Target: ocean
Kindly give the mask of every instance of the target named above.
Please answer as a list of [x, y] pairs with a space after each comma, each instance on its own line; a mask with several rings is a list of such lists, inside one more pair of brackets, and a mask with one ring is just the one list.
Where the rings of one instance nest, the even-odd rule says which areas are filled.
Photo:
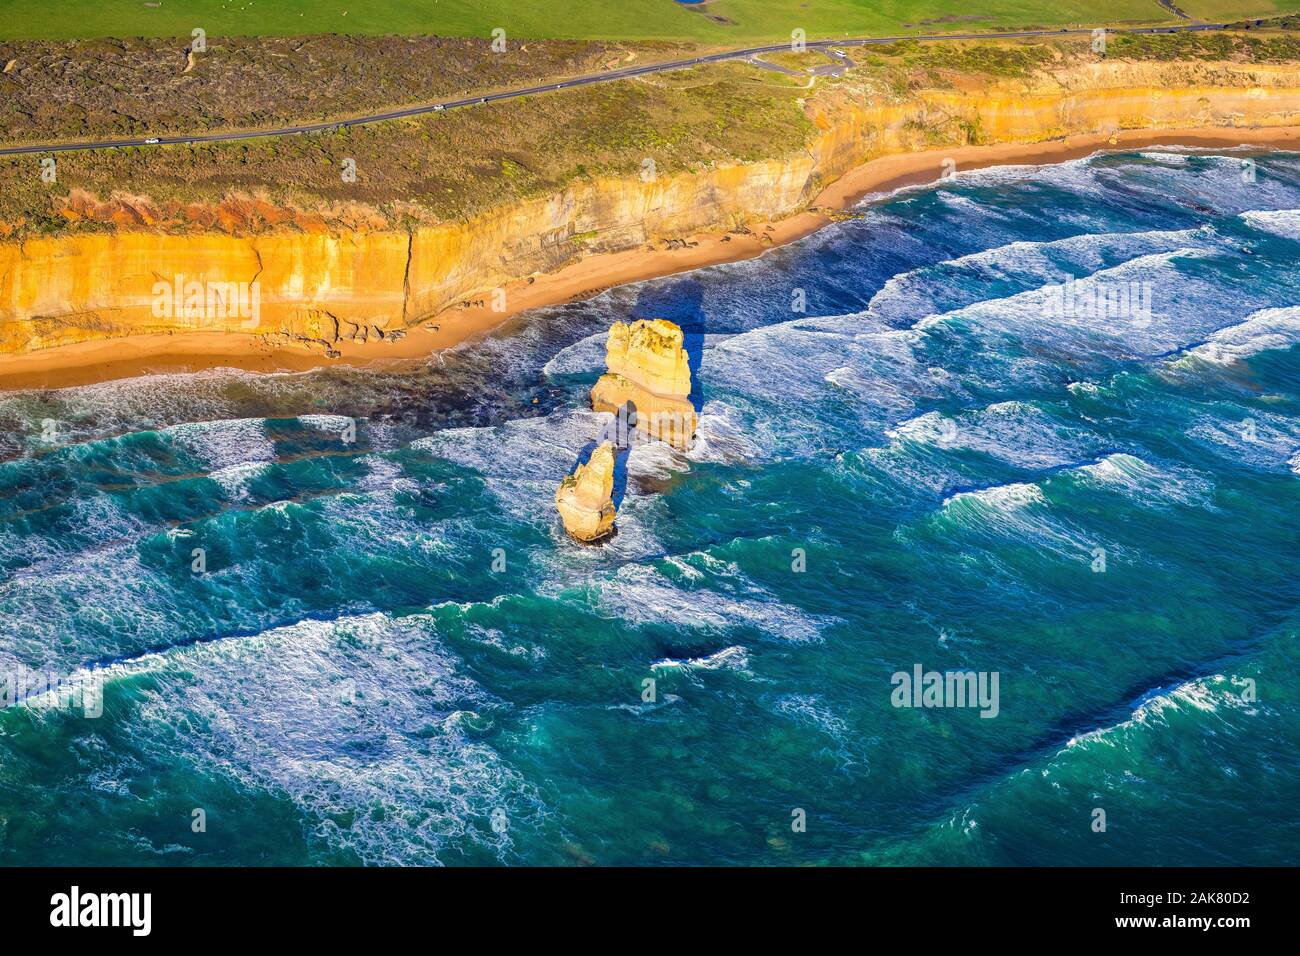
[[[0, 864], [525, 864], [1152, 865], [1300, 863], [1300, 581], [1300, 155], [1251, 150], [1108, 152], [1054, 166], [993, 168], [863, 201], [854, 217], [758, 259], [614, 289], [586, 302], [532, 311], [493, 335], [409, 367], [263, 375], [226, 370], [0, 395], [0, 675]], [[608, 421], [587, 405], [612, 321], [662, 316], [685, 328], [702, 415], [692, 451], [638, 444], [628, 456], [615, 538], [598, 547], [569, 541], [553, 508], [555, 486]], [[899, 694], [900, 682], [926, 673], [975, 675], [996, 701]]]

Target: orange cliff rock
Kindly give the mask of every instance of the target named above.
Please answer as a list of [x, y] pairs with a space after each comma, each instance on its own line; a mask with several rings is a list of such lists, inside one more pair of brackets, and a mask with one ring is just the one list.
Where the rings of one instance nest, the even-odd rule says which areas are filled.
[[[1046, 68], [1026, 78], [987, 79], [898, 95], [865, 82], [807, 100], [806, 110], [815, 130], [806, 148], [790, 155], [727, 165], [707, 165], [645, 182], [636, 177], [584, 177], [551, 194], [520, 199], [463, 220], [440, 222], [416, 218], [406, 227], [365, 206], [306, 210], [279, 208], [262, 197], [229, 196], [220, 203], [162, 201], [118, 193], [106, 200], [75, 192], [55, 209], [68, 223], [59, 235], [0, 240], [0, 354], [19, 354], [78, 343], [170, 332], [226, 332], [279, 337], [310, 348], [334, 345], [364, 326], [389, 336], [459, 303], [523, 277], [554, 272], [590, 254], [635, 250], [657, 240], [781, 218], [805, 209], [823, 187], [869, 159], [928, 149], [954, 149], [970, 144], [1029, 144], [1121, 130], [1290, 128], [1300, 123], [1300, 64], [1102, 61]], [[259, 283], [258, 317], [157, 312], [156, 283], [171, 284], [179, 277], [204, 283]], [[5, 237], [16, 231], [11, 222], [0, 226]]]
[[636, 320], [632, 324], [615, 323], [610, 330], [607, 346], [607, 373], [598, 380], [591, 393], [592, 409], [627, 416], [627, 423], [649, 436], [665, 441], [682, 450], [688, 449], [695, 432], [697, 417], [689, 398], [691, 387], [689, 361], [681, 328], [666, 319]]
[[556, 506], [567, 532], [578, 541], [589, 543], [599, 540], [612, 532], [616, 514], [612, 499], [616, 455], [613, 443], [606, 440], [594, 450], [585, 464], [579, 464], [573, 473], [565, 477], [556, 493]]

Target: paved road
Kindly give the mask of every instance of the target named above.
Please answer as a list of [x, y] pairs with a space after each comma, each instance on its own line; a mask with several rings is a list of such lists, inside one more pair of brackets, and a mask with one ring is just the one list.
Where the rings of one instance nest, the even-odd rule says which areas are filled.
[[[618, 69], [547, 84], [384, 112], [345, 120], [266, 129], [182, 136], [173, 136], [36, 145], [0, 148], [0, 156], [11, 155], [79, 151], [109, 148], [218, 142], [308, 133], [368, 124], [519, 98], [551, 91], [602, 83], [710, 63], [744, 59], [765, 53], [788, 52], [791, 43], [785, 43], [728, 51], [685, 59]], [[904, 40], [933, 41], [1029, 38], [1078, 34], [1091, 35], [1093, 28], [1051, 29], [990, 33], [945, 34], [807, 41], [809, 50], [887, 44]], [[1107, 30], [1111, 33], [1142, 34], [1213, 31], [1226, 29], [1227, 24], [1184, 24], [1173, 26]]]

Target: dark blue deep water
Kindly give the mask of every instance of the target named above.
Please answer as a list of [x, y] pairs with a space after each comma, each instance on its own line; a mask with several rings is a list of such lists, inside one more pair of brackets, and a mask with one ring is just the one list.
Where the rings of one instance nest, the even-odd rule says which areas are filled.
[[[1300, 581], [1300, 157], [1281, 153], [1111, 153], [1057, 166], [986, 171], [863, 204], [859, 217], [761, 259], [615, 290], [586, 303], [534, 312], [500, 333], [414, 368], [262, 376], [230, 371], [0, 395], [0, 670], [103, 679], [102, 714], [94, 718], [40, 693], [0, 711], [0, 863], [1135, 864], [1300, 863]], [[646, 444], [631, 451], [617, 537], [599, 548], [566, 539], [551, 504], [558, 481], [608, 420], [586, 408], [610, 322], [653, 315], [683, 324], [696, 359], [703, 421], [689, 455]], [[998, 710], [894, 707], [890, 675], [919, 666], [999, 675]], [[1125, 310], [1086, 307], [1118, 289], [1133, 293]], [[357, 418], [357, 442], [341, 441], [348, 416]], [[1059, 308], [1064, 282], [1083, 305]]]

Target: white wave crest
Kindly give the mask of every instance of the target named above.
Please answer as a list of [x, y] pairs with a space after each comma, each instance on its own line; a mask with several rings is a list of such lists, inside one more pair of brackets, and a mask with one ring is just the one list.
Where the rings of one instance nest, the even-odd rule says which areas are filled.
[[714, 671], [730, 671], [748, 673], [749, 663], [749, 654], [745, 647], [738, 645], [732, 645], [705, 657], [682, 659], [665, 658], [651, 665], [655, 669], [684, 669]]
[[751, 628], [778, 640], [795, 643], [821, 641], [821, 631], [835, 619], [810, 615], [797, 607], [780, 602], [745, 578], [733, 567], [727, 566], [735, 590], [721, 590], [716, 587], [706, 592], [683, 589], [675, 585], [657, 569], [648, 565], [626, 564], [611, 575], [605, 575], [590, 582], [590, 595], [584, 594], [584, 600], [592, 598], [605, 610], [635, 625], [661, 624], [718, 635], [731, 634], [735, 628]]
[[257, 477], [265, 472], [269, 466], [268, 462], [257, 461], [235, 464], [210, 473], [208, 477], [219, 485], [227, 498], [232, 501], [243, 500], [248, 497], [248, 485]]
[[227, 420], [178, 424], [163, 430], [162, 434], [169, 436], [178, 444], [205, 462], [215, 471], [250, 462], [268, 462], [275, 458], [274, 447], [265, 430], [262, 419], [234, 419]]
[[465, 732], [466, 719], [498, 706], [442, 647], [429, 618], [394, 619], [374, 614], [325, 622], [306, 621], [245, 638], [232, 638], [150, 656], [118, 668], [122, 673], [148, 666], [154, 677], [142, 690], [138, 717], [127, 728], [137, 747], [158, 751], [179, 748], [206, 771], [226, 775], [241, 785], [287, 797], [303, 811], [310, 836], [374, 864], [437, 864], [447, 846], [473, 847], [503, 860], [512, 845], [508, 830], [499, 832], [487, 823], [496, 811], [507, 813], [512, 827], [520, 827], [541, 808], [535, 794], [494, 751]]
[[1287, 349], [1300, 342], [1300, 306], [1265, 309], [1252, 313], [1239, 323], [1216, 331], [1202, 344], [1190, 350], [1189, 355], [1214, 364], [1229, 365], [1265, 351]]
[[1083, 429], [1068, 425], [1033, 404], [1020, 401], [1006, 401], [965, 412], [953, 419], [931, 412], [906, 421], [885, 433], [893, 440], [921, 442], [947, 449], [965, 449], [979, 452], [1023, 468], [1047, 468], [1067, 465], [1096, 453], [1101, 439]]
[[1300, 210], [1249, 210], [1240, 214], [1240, 218], [1248, 224], [1251, 228], [1285, 238], [1300, 240]]
[[959, 493], [950, 497], [943, 502], [943, 509], [954, 511], [960, 510], [978, 514], [986, 514], [990, 512], [1007, 512], [1044, 502], [1043, 490], [1036, 485], [1028, 483], [1013, 483], [989, 488]]
[[1117, 724], [1074, 736], [1065, 744], [1065, 749], [1094, 745], [1114, 747], [1123, 746], [1123, 736], [1137, 727], [1148, 726], [1166, 727], [1175, 718], [1182, 715], [1196, 715], [1203, 718], [1221, 719], [1224, 713], [1238, 712], [1254, 713], [1257, 705], [1243, 692], [1248, 685], [1239, 678], [1217, 674], [1185, 682], [1171, 689], [1158, 692], [1145, 697], [1137, 704], [1130, 718]]
[[337, 435], [356, 424], [356, 420], [351, 417], [327, 414], [305, 414], [297, 416], [297, 421], [304, 426], [332, 435]]
[[1138, 503], [1146, 505], [1158, 505], [1172, 503], [1210, 505], [1215, 486], [1211, 479], [1184, 468], [1161, 468], [1127, 453], [1113, 453], [1097, 461], [1080, 467], [1076, 473], [1085, 480], [1117, 490]]

